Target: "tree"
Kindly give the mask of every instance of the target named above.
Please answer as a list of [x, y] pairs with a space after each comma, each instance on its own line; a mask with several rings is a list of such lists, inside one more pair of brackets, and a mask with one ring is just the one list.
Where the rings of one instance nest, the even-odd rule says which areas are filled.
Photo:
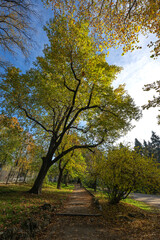
[[[24, 74], [20, 73], [20, 70], [14, 67], [9, 69], [3, 76], [2, 92], [3, 98], [3, 111], [8, 111], [19, 114], [27, 124], [27, 119], [34, 129], [33, 133], [38, 135], [41, 128], [44, 132], [44, 136], [48, 145], [46, 156], [42, 158], [42, 166], [35, 182], [30, 192], [38, 194], [41, 190], [43, 180], [46, 175], [49, 168], [67, 154], [77, 149], [90, 148], [96, 147], [107, 139], [107, 136], [114, 135], [119, 135], [122, 131], [130, 129], [130, 123], [132, 119], [139, 119], [140, 115], [139, 109], [135, 105], [131, 97], [127, 94], [122, 86], [115, 89], [110, 85], [120, 70], [117, 66], [109, 66], [106, 61], [104, 54], [99, 54], [93, 40], [89, 35], [89, 30], [87, 22], [75, 23], [73, 20], [57, 15], [54, 20], [49, 22], [45, 28], [46, 29], [50, 44], [45, 46], [44, 51], [44, 57], [38, 57], [34, 67]], [[81, 136], [81, 144], [74, 143], [72, 146], [56, 155], [56, 151], [60, 146], [62, 141], [69, 132]], [[95, 129], [99, 126], [98, 130]]]
[[136, 138], [135, 141], [135, 149], [136, 151], [141, 153], [141, 155], [149, 157], [153, 157], [157, 162], [160, 162], [160, 138], [156, 133], [152, 131], [151, 140], [147, 142], [144, 139], [143, 146]]
[[[52, 178], [53, 180], [53, 177], [58, 176], [57, 185], [57, 189], [60, 189], [61, 187], [61, 183], [64, 182], [66, 186], [67, 184], [67, 180], [69, 177], [73, 179], [77, 178], [81, 178], [81, 176], [83, 173], [86, 165], [85, 164], [84, 158], [83, 158], [81, 149], [76, 149], [78, 150], [69, 153], [59, 160], [49, 171], [49, 178]], [[63, 151], [68, 148], [75, 144], [75, 143], [80, 144], [80, 142], [78, 136], [74, 135], [69, 135], [65, 136], [60, 147]], [[58, 155], [60, 152], [58, 148], [57, 153]]]
[[148, 190], [148, 191], [152, 189], [160, 191], [160, 176], [159, 165], [151, 158], [146, 157], [141, 155], [135, 151], [129, 149], [129, 147], [124, 147], [122, 148], [116, 147], [109, 150], [107, 157], [106, 164], [103, 169], [102, 180], [103, 178], [104, 183], [107, 188], [107, 192], [109, 197], [109, 202], [112, 204], [117, 204], [120, 200], [124, 199], [129, 195], [131, 191], [137, 190]]
[[156, 133], [152, 131], [151, 142], [151, 144], [153, 151], [154, 158], [160, 163], [160, 138]]
[[0, 123], [1, 127], [0, 134], [0, 164], [3, 165], [8, 163], [12, 164], [16, 159], [18, 157], [20, 146], [21, 148], [21, 142], [24, 136], [23, 133], [23, 128], [21, 128], [18, 121], [16, 117], [8, 118], [7, 116], [1, 115], [0, 116]]
[[[155, 90], [157, 94], [157, 96], [153, 96], [153, 100], [149, 100], [148, 103], [148, 104], [142, 106], [144, 110], [145, 109], [148, 109], [152, 107], [160, 107], [160, 81], [155, 81], [157, 82], [154, 82], [150, 84], [145, 85], [143, 90], [146, 91]], [[160, 124], [160, 115], [158, 115], [158, 124]]]
[[89, 21], [90, 30], [91, 34], [95, 37], [95, 40], [99, 46], [99, 49], [102, 50], [107, 48], [119, 46], [123, 45], [123, 52], [130, 50], [132, 51], [138, 44], [138, 39], [139, 33], [146, 34], [150, 33], [154, 33], [158, 40], [149, 44], [149, 47], [154, 47], [152, 57], [157, 57], [160, 53], [159, 27], [160, 23], [159, 12], [159, 0], [145, 0], [141, 1], [135, 0], [125, 0], [120, 1], [106, 0], [99, 0], [95, 1], [91, 0], [88, 1], [84, 0], [69, 0], [65, 1], [57, 0], [41, 0], [47, 5], [52, 5], [54, 12], [58, 11], [63, 15], [68, 16], [72, 16], [73, 20], [78, 22], [82, 19]]
[[104, 166], [105, 157], [104, 153], [97, 148], [95, 148], [93, 152], [89, 152], [87, 151], [84, 156], [86, 163], [86, 168], [85, 172], [84, 177], [87, 181], [88, 184], [93, 187], [95, 192], [96, 192], [97, 188], [97, 184], [99, 179], [101, 179], [102, 170]]
[[77, 178], [78, 177], [79, 179], [84, 170], [85, 166], [84, 158], [83, 157], [80, 149], [76, 151], [74, 151], [64, 156], [64, 158], [61, 158], [58, 163], [59, 173], [57, 184], [57, 188], [60, 189], [61, 187], [61, 183], [63, 178], [65, 183], [67, 186], [67, 179], [65, 178], [69, 177], [73, 179]]
[[135, 140], [135, 144], [134, 149], [142, 155], [143, 150], [143, 146], [142, 145], [140, 141], [139, 143], [139, 141], [136, 137]]
[[16, 170], [16, 174], [17, 182], [19, 178], [23, 176], [25, 182], [25, 180], [28, 173], [28, 172], [32, 172], [38, 170], [39, 160], [40, 159], [37, 153], [37, 151], [41, 151], [40, 147], [37, 145], [33, 139], [32, 135], [25, 131], [24, 130], [20, 125], [17, 118], [15, 117], [9, 117], [2, 115], [0, 115], [0, 123], [1, 127], [0, 134], [0, 166], [7, 165], [11, 166], [11, 169], [7, 178], [6, 184], [8, 182], [11, 175], [14, 176], [15, 168], [17, 169], [18, 167], [18, 175]]
[[[17, 51], [14, 49], [20, 49], [24, 54], [26, 56], [28, 51], [28, 47], [30, 43], [31, 39], [31, 34], [30, 32], [32, 28], [31, 27], [32, 20], [31, 19], [31, 13], [33, 14], [34, 13], [33, 9], [33, 5], [31, 1], [25, 0], [1, 0], [0, 3], [0, 46], [2, 49], [11, 53], [15, 53]], [[4, 60], [0, 54], [0, 67], [5, 67], [8, 63]]]
[[[73, 151], [70, 152], [58, 161], [58, 166], [59, 172], [57, 184], [57, 188], [59, 189], [61, 188], [61, 184], [63, 176], [65, 171], [67, 172], [67, 176], [69, 173], [70, 175], [73, 174], [73, 167], [77, 168], [77, 161], [78, 163], [80, 158], [81, 160], [81, 151], [79, 150], [75, 151], [77, 152]], [[79, 145], [80, 143], [80, 142], [77, 135], [76, 134], [72, 135], [68, 133], [63, 139], [59, 148], [57, 149], [56, 154], [57, 155], [59, 155], [61, 152], [66, 150], [73, 146], [75, 144]]]
[[26, 167], [29, 166], [35, 157], [35, 155], [38, 148], [40, 153], [40, 149], [38, 145], [36, 145], [34, 140], [33, 139], [32, 135], [25, 131], [24, 130], [20, 125], [17, 118], [15, 117], [10, 117], [10, 118], [4, 115], [0, 115], [0, 123], [1, 127], [0, 136], [0, 157], [1, 161], [0, 162], [2, 165], [5, 164], [9, 164], [17, 166], [21, 166], [22, 165]]

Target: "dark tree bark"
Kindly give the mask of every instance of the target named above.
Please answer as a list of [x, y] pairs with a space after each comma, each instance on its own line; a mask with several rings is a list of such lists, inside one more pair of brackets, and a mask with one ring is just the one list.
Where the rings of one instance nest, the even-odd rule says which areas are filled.
[[97, 177], [94, 181], [93, 188], [94, 186], [94, 190], [96, 193], [97, 189]]
[[10, 171], [7, 177], [6, 184], [8, 184], [10, 177], [12, 173], [13, 167], [11, 167]]
[[66, 167], [69, 161], [69, 160], [66, 162], [65, 163], [62, 168], [62, 163], [63, 159], [60, 159], [59, 162], [59, 173], [57, 185], [57, 189], [61, 189], [61, 184], [64, 170]]
[[29, 193], [39, 194], [41, 193], [43, 181], [48, 171], [52, 164], [51, 165], [49, 160], [48, 162], [46, 158], [41, 159], [43, 160], [41, 168], [37, 177], [32, 188], [29, 191]]
[[21, 168], [20, 167], [17, 175], [16, 182], [14, 183], [17, 183], [20, 175], [22, 171], [21, 172]]
[[60, 169], [59, 172], [58, 180], [57, 185], [57, 189], [61, 189], [61, 185], [63, 173], [63, 169]]
[[67, 172], [64, 176], [64, 183], [67, 188], [68, 184], [68, 170]]

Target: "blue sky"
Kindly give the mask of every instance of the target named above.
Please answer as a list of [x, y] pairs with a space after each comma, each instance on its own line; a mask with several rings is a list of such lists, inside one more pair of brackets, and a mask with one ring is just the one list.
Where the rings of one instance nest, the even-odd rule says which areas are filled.
[[[155, 36], [150, 35], [149, 38], [144, 37], [140, 35], [140, 44], [143, 48], [141, 49], [126, 53], [124, 56], [121, 56], [121, 49], [111, 49], [110, 52], [109, 57], [106, 58], [108, 63], [124, 67], [113, 84], [115, 87], [119, 84], [126, 83], [126, 88], [128, 92], [134, 99], [136, 104], [140, 106], [147, 103], [148, 100], [153, 98], [152, 97], [155, 91], [145, 92], [142, 89], [144, 84], [151, 83], [155, 81], [160, 79], [160, 58], [155, 60], [150, 58], [150, 51], [147, 45]], [[46, 21], [53, 16], [53, 12], [49, 9], [44, 9], [41, 3], [38, 7], [37, 11], [39, 16], [34, 20], [36, 21], [32, 23], [35, 30], [33, 33], [33, 39], [36, 39], [36, 43], [37, 42], [31, 50], [28, 60], [26, 61], [25, 57], [20, 53], [13, 57], [0, 49], [1, 53], [4, 57], [9, 59], [14, 65], [24, 71], [32, 67], [32, 62], [35, 61], [36, 57], [42, 55], [42, 51], [45, 43], [47, 43], [47, 38], [46, 34], [43, 30], [43, 25], [45, 25]], [[156, 132], [160, 137], [160, 126], [157, 125], [158, 108], [143, 111], [143, 118], [137, 122], [132, 122], [136, 127], [124, 137], [119, 140], [126, 143], [130, 142], [132, 146], [134, 143], [134, 139], [137, 138], [141, 141], [150, 139], [152, 130]]]
[[[135, 51], [126, 53], [124, 56], [121, 56], [121, 52], [119, 48], [119, 50], [111, 50], [110, 55], [108, 58], [108, 63], [122, 66], [123, 68], [122, 72], [118, 75], [117, 79], [114, 83], [114, 86], [125, 83], [126, 84], [126, 88], [128, 92], [132, 97], [137, 105], [141, 107], [142, 105], [147, 104], [148, 100], [153, 98], [153, 95], [157, 96], [156, 95], [154, 90], [148, 92], [142, 91], [145, 84], [151, 83], [155, 81], [160, 79], [160, 58], [155, 60], [149, 57], [151, 56], [150, 49], [146, 46], [152, 39], [153, 41], [155, 36], [151, 35], [147, 38], [143, 36], [140, 36], [140, 44], [143, 48]], [[150, 108], [152, 109], [142, 111], [143, 117], [137, 122], [134, 121], [135, 128], [131, 131], [124, 137], [119, 140], [125, 142], [123, 143], [130, 142], [132, 146], [135, 138], [138, 138], [142, 143], [144, 139], [149, 140], [151, 136], [151, 131], [155, 131], [160, 137], [160, 126], [158, 126], [157, 122], [158, 108]]]

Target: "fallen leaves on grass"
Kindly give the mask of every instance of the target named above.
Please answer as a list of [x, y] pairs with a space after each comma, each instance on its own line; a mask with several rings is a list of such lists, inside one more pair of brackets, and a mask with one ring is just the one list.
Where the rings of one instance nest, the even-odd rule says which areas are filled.
[[63, 203], [63, 202], [67, 197], [71, 190], [62, 189], [62, 190], [57, 191], [56, 187], [55, 186], [51, 187], [45, 187], [43, 190], [42, 194], [38, 195], [32, 194], [27, 193], [31, 186], [24, 184], [25, 185], [11, 184], [7, 185], [1, 184], [0, 187], [0, 207], [1, 205], [0, 214], [0, 231], [1, 231], [11, 224], [18, 224], [23, 220], [28, 218], [34, 211], [39, 210], [38, 208], [42, 205], [46, 203], [49, 203], [54, 206], [58, 209]]

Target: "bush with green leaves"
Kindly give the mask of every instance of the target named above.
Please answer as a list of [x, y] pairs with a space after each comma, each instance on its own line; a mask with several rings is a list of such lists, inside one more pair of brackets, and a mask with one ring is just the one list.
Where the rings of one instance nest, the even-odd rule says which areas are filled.
[[105, 166], [103, 169], [102, 180], [104, 184], [107, 189], [107, 191], [109, 198], [109, 202], [112, 204], [117, 204], [120, 200], [124, 199], [133, 191], [138, 189], [141, 190], [145, 189], [146, 191], [152, 189], [156, 191], [160, 191], [160, 171], [158, 163], [155, 162], [154, 159], [143, 156], [127, 147], [116, 147], [109, 150], [106, 161]]

